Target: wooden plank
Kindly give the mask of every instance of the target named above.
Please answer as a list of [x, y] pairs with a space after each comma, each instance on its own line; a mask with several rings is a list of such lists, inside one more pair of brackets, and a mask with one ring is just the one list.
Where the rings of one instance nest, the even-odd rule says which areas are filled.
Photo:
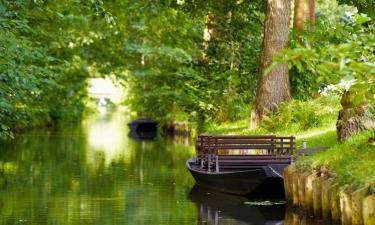
[[270, 155], [262, 154], [256, 154], [252, 155], [218, 155], [220, 159], [221, 158], [254, 158], [263, 157], [267, 158], [278, 157], [283, 157], [287, 158], [286, 157], [290, 158], [292, 156], [290, 155], [285, 155], [269, 154]]
[[[291, 148], [289, 147], [276, 147], [269, 145], [225, 145], [221, 146], [217, 146], [217, 149], [220, 150], [273, 150], [271, 149], [278, 150], [291, 150]], [[207, 147], [204, 149], [209, 150], [211, 148], [207, 148]]]
[[200, 135], [199, 134], [198, 139], [204, 139], [214, 137], [212, 138], [223, 139], [288, 139], [293, 140], [296, 138], [293, 136], [277, 136], [273, 135], [269, 136], [255, 136], [237, 135]]
[[[236, 143], [232, 142], [234, 143], [222, 144], [215, 144], [214, 147], [217, 146], [217, 147], [226, 146], [250, 146], [248, 147], [255, 146], [253, 147], [262, 146], [271, 146], [276, 149], [277, 148], [291, 148], [291, 145], [288, 145], [289, 143], [282, 145], [281, 144], [279, 145], [275, 143], [260, 143], [256, 144], [250, 143]], [[210, 145], [204, 145], [206, 147]]]
[[267, 159], [271, 160], [272, 159], [286, 159], [290, 160], [291, 158], [291, 156], [273, 156], [269, 157], [263, 156], [247, 157], [248, 156], [238, 157], [222, 157], [220, 154], [218, 157], [219, 160], [256, 160]]
[[213, 139], [216, 141], [209, 140], [211, 141], [197, 141], [197, 144], [200, 145], [207, 145], [215, 143], [222, 144], [233, 144], [231, 143], [238, 144], [280, 144], [278, 145], [285, 144], [294, 144], [294, 142], [288, 141], [284, 141], [286, 139], [283, 139], [283, 141], [276, 140], [261, 140], [259, 139], [253, 140], [231, 139]]
[[211, 136], [207, 135], [201, 135], [197, 137], [203, 138], [212, 137], [220, 139], [269, 139], [276, 138], [276, 136], [275, 135], [269, 136], [254, 136], [238, 135], [215, 135]]
[[290, 162], [290, 160], [276, 160], [278, 159], [272, 160], [240, 160], [221, 160], [219, 159], [218, 161], [220, 166], [221, 165], [241, 164], [245, 164], [262, 163], [267, 163], [284, 162]]
[[274, 143], [279, 144], [292, 144], [295, 142], [293, 141], [289, 141], [285, 139], [279, 139], [281, 140], [275, 139], [214, 139], [210, 140], [202, 140], [204, 141], [199, 140], [195, 141], [199, 144], [204, 143], [202, 144], [214, 143], [214, 141], [218, 141], [216, 142], [222, 144], [231, 143], [235, 143], [242, 144], [240, 143], [249, 144], [267, 143], [272, 144]]
[[238, 149], [238, 150], [242, 149], [253, 150], [260, 149], [258, 150], [265, 149], [274, 149], [274, 147], [270, 145], [223, 145], [221, 146], [217, 146], [217, 149], [220, 150], [234, 150]]
[[280, 139], [290, 139], [294, 140], [296, 138], [293, 136], [278, 136], [275, 138]]
[[288, 164], [291, 162], [266, 162], [268, 163], [262, 162], [253, 162], [255, 163], [247, 164], [218, 164], [220, 165], [220, 169], [235, 168], [251, 168], [255, 166], [265, 166], [275, 164]]
[[290, 159], [279, 159], [273, 158], [275, 159], [218, 159], [219, 163], [244, 163], [258, 161], [265, 161], [263, 162], [270, 161], [290, 161]]
[[243, 140], [241, 139], [217, 139], [217, 144], [274, 144], [275, 142], [275, 141], [267, 139], [268, 140], [254, 139]]

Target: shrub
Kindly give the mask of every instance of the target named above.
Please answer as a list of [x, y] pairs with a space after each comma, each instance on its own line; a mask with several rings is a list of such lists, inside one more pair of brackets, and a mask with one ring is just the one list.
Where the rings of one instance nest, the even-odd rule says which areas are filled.
[[286, 130], [294, 132], [301, 131], [330, 124], [333, 124], [336, 120], [338, 112], [340, 108], [339, 99], [336, 97], [320, 97], [310, 101], [291, 100], [290, 102], [279, 104], [277, 113], [273, 113], [266, 117], [260, 126], [261, 128], [269, 131], [276, 132]]

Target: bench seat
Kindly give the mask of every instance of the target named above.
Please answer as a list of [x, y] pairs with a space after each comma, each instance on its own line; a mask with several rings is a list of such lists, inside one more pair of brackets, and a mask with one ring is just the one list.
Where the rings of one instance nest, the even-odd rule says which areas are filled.
[[206, 168], [209, 170], [214, 167], [218, 173], [221, 167], [222, 169], [239, 168], [250, 168], [253, 166], [262, 166], [270, 164], [290, 164], [294, 158], [293, 154], [295, 143], [294, 144], [295, 137], [278, 137], [273, 135], [267, 136], [230, 136], [232, 135], [224, 136], [212, 136], [200, 135], [196, 143], [196, 147], [198, 155], [197, 163], [200, 163], [202, 168]]

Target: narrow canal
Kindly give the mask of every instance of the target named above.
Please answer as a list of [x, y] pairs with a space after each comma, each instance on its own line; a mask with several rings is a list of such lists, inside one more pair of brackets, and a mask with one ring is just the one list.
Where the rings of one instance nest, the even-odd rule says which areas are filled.
[[285, 205], [267, 206], [259, 206], [258, 203], [242, 197], [216, 193], [194, 186], [195, 182], [185, 167], [185, 161], [194, 154], [194, 147], [159, 137], [156, 141], [137, 141], [128, 137], [128, 119], [120, 111], [86, 118], [80, 125], [63, 126], [57, 129], [38, 129], [16, 136], [14, 140], [0, 144], [0, 224], [149, 224], [240, 224], [269, 225], [284, 224], [285, 212]]

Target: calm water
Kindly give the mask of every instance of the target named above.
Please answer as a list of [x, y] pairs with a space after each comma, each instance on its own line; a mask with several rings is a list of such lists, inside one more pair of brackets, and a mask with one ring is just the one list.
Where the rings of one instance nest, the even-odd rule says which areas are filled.
[[0, 224], [169, 224], [240, 224], [269, 225], [284, 224], [285, 206], [256, 206], [247, 198], [216, 193], [196, 187], [193, 179], [185, 167], [185, 161], [194, 154], [194, 148], [185, 144], [180, 144], [160, 138], [155, 141], [136, 141], [128, 137], [127, 119], [119, 112], [89, 118], [80, 125], [63, 127], [55, 130], [41, 129], [17, 136], [13, 141], [0, 144]]

